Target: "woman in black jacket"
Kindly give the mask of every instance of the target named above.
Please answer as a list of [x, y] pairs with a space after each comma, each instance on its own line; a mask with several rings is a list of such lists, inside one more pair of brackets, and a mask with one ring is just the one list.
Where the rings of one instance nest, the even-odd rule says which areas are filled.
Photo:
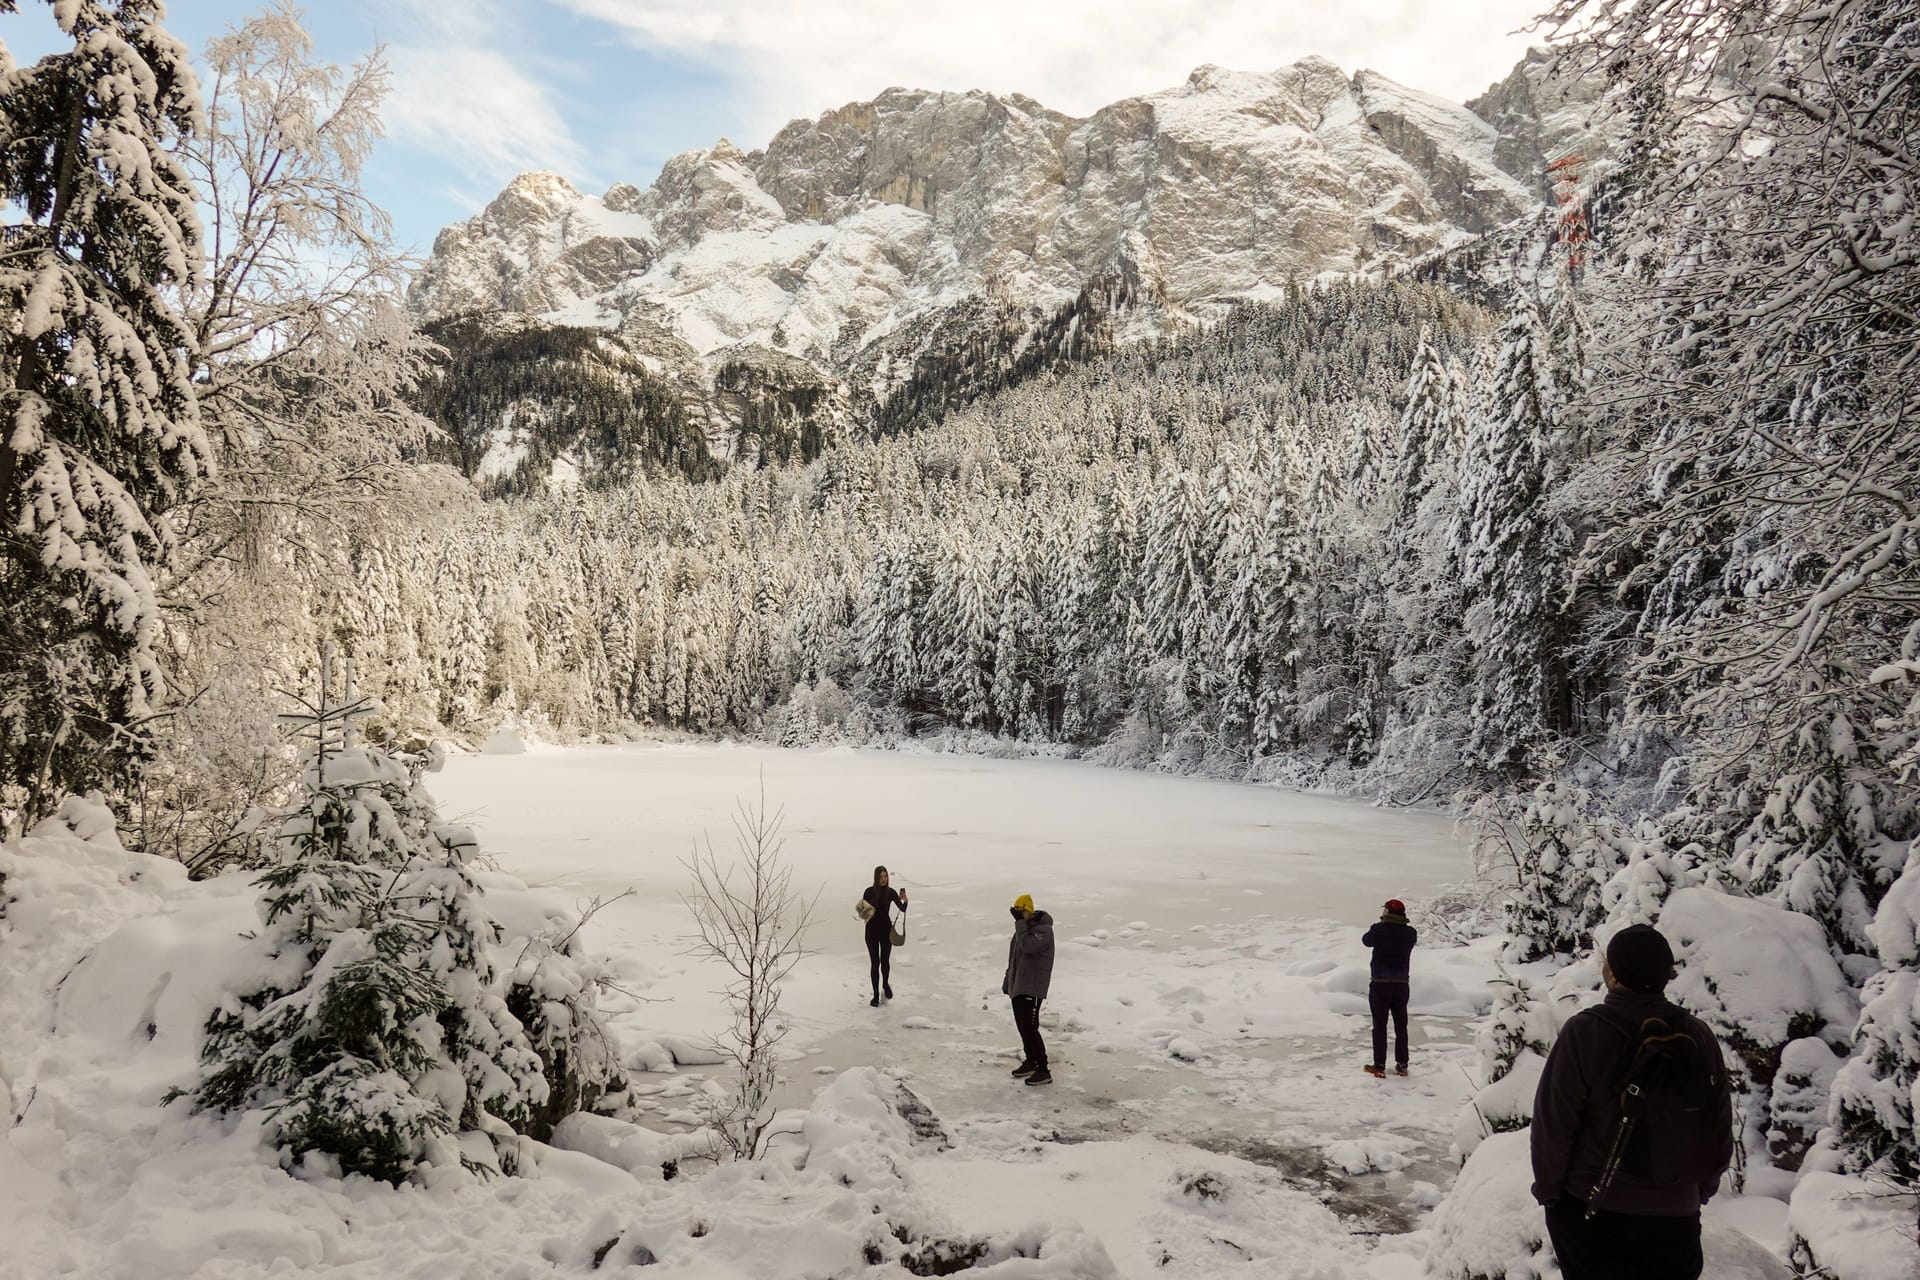
[[895, 904], [904, 915], [908, 907], [907, 895], [893, 890], [889, 884], [889, 873], [883, 865], [874, 869], [873, 884], [863, 892], [862, 899], [871, 909], [864, 927], [865, 944], [870, 958], [870, 972], [873, 994], [870, 1005], [876, 1007], [880, 1004], [882, 996], [890, 1000], [893, 995], [890, 985], [890, 962], [892, 925], [891, 910]]

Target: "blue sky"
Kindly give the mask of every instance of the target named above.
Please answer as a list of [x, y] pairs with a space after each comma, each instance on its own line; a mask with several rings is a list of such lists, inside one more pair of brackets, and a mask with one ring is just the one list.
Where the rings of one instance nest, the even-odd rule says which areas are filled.
[[[959, 6], [931, 0], [318, 0], [303, 9], [320, 57], [347, 64], [381, 46], [394, 75], [385, 138], [366, 172], [370, 192], [391, 212], [401, 242], [423, 253], [440, 227], [473, 214], [519, 171], [550, 168], [595, 193], [620, 180], [649, 184], [667, 157], [728, 136], [745, 151], [763, 145], [785, 121], [872, 96], [889, 86], [1022, 92], [1060, 110], [1083, 115], [1110, 101], [1179, 84], [1194, 66], [1209, 62], [1247, 70], [1273, 68], [1317, 52], [1352, 70], [1367, 66], [1417, 88], [1464, 100], [1507, 72], [1529, 41], [1517, 31], [1545, 0], [1372, 0], [1363, 6], [1295, 0], [975, 0]], [[262, 8], [265, 0], [169, 0], [168, 25], [191, 49]], [[24, 0], [21, 14], [0, 17], [0, 38], [22, 63], [46, 53], [58, 37], [45, 3]]]

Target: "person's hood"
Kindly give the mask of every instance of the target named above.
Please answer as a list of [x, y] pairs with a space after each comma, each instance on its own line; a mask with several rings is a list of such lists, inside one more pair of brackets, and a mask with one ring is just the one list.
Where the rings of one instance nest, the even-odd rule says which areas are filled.
[[1381, 918], [1382, 922], [1400, 924], [1409, 924], [1408, 916], [1402, 914], [1384, 913]]

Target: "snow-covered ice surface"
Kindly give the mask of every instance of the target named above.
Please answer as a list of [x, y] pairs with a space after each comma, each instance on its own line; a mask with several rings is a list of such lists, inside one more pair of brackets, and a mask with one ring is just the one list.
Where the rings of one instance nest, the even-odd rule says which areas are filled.
[[[957, 1151], [923, 1163], [944, 1198], [980, 1200], [975, 1225], [1078, 1214], [1014, 1189], [1028, 1176], [1052, 1186], [1086, 1161], [1111, 1170], [1071, 1204], [1110, 1208], [1081, 1223], [1107, 1242], [1123, 1274], [1166, 1273], [1145, 1222], [1205, 1205], [1193, 1195], [1153, 1209], [1104, 1184], [1133, 1178], [1132, 1193], [1157, 1203], [1179, 1155], [1201, 1169], [1226, 1158], [1249, 1197], [1254, 1187], [1305, 1198], [1338, 1248], [1365, 1253], [1377, 1238], [1416, 1220], [1414, 1184], [1444, 1180], [1454, 1116], [1475, 1069], [1465, 1017], [1485, 1007], [1490, 949], [1423, 947], [1414, 991], [1414, 1075], [1381, 1083], [1358, 1070], [1367, 1057], [1365, 950], [1357, 939], [1388, 895], [1415, 899], [1468, 875], [1468, 857], [1448, 819], [1348, 799], [1032, 759], [1004, 760], [852, 750], [783, 751], [709, 745], [540, 750], [519, 757], [460, 757], [433, 781], [447, 815], [473, 822], [485, 847], [511, 873], [581, 901], [631, 892], [593, 922], [593, 939], [647, 999], [615, 1021], [631, 1050], [654, 1062], [671, 1060], [647, 1046], [701, 1041], [723, 1030], [718, 973], [684, 954], [683, 859], [703, 833], [725, 854], [731, 840], [731, 810], [763, 785], [770, 805], [785, 807], [788, 858], [802, 892], [820, 895], [810, 957], [785, 994], [791, 1023], [785, 1102], [796, 1109], [840, 1072], [870, 1064], [898, 1073], [960, 1138]], [[1054, 914], [1060, 944], [1044, 1015], [1056, 1084], [1026, 1090], [1007, 1076], [1019, 1049], [999, 983], [1007, 952], [1008, 905], [1021, 892]], [[894, 1000], [868, 1008], [867, 962], [852, 907], [873, 867], [884, 863], [911, 899], [907, 944], [893, 952]], [[668, 1083], [657, 1112], [686, 1121], [686, 1074], [653, 1076]]]
[[[1426, 945], [1418, 954], [1412, 1077], [1367, 1078], [1362, 927], [1390, 893], [1414, 901], [1467, 874], [1467, 858], [1447, 819], [1340, 799], [1046, 761], [836, 750], [789, 752], [723, 746], [542, 749], [520, 754], [463, 756], [432, 782], [446, 817], [473, 821], [500, 870], [486, 873], [490, 907], [512, 933], [555, 909], [607, 898], [586, 935], [631, 993], [610, 1000], [649, 1127], [586, 1115], [533, 1149], [536, 1176], [485, 1181], [443, 1168], [404, 1188], [279, 1167], [253, 1120], [224, 1121], [157, 1104], [166, 1089], [193, 1081], [199, 1028], [231, 979], [254, 899], [244, 877], [190, 885], [172, 864], [66, 835], [0, 849], [10, 903], [0, 936], [0, 1104], [0, 1277], [603, 1275], [646, 1264], [648, 1277], [876, 1277], [962, 1255], [982, 1277], [1410, 1277], [1422, 1274], [1424, 1212], [1453, 1174], [1445, 1152], [1475, 1064], [1464, 1016], [1484, 1003], [1491, 951]], [[802, 889], [820, 893], [817, 950], [791, 978], [783, 1129], [767, 1161], [715, 1169], [693, 1160], [667, 1181], [726, 1018], [713, 969], [685, 953], [684, 857], [703, 831], [726, 851], [732, 806], [764, 782], [768, 801], [786, 807], [789, 859]], [[1061, 944], [1045, 1018], [1056, 1083], [1029, 1089], [1007, 1075], [1018, 1045], [999, 987], [1013, 896], [1025, 892], [1055, 916]], [[870, 1009], [854, 899], [883, 861], [914, 900], [888, 1006]]]

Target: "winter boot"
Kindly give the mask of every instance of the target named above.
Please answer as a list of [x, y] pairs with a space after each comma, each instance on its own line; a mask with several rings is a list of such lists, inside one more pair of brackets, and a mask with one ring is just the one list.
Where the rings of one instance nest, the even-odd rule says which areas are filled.
[[1394, 1074], [1399, 1077], [1405, 1077], [1409, 1075], [1409, 1068], [1407, 1064], [1402, 1063], [1397, 1065], [1394, 1069]]
[[889, 984], [883, 987], [883, 998], [890, 1001], [894, 996]]
[[1050, 1084], [1053, 1079], [1047, 1067], [1041, 1066], [1034, 1069], [1027, 1077], [1026, 1082], [1027, 1086], [1036, 1086]]
[[1367, 1074], [1376, 1078], [1384, 1078], [1386, 1073], [1384, 1066], [1377, 1064], [1366, 1064], [1363, 1069]]
[[880, 998], [876, 993], [870, 1000], [870, 1007], [878, 1007], [881, 1003]]
[[1011, 1071], [1011, 1075], [1016, 1078], [1031, 1075], [1036, 1069], [1035, 1065], [1029, 1061], [1023, 1061]]

